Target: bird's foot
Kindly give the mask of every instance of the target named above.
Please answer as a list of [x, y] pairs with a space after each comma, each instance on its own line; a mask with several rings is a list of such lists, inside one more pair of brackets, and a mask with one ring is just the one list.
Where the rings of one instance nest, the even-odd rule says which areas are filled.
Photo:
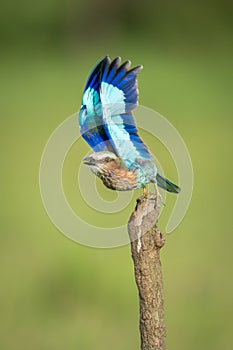
[[157, 201], [158, 195], [157, 197], [157, 193], [155, 196], [152, 192], [151, 194], [146, 187], [143, 187], [143, 194], [141, 198], [140, 197], [140, 201], [148, 200]]
[[143, 196], [144, 198], [148, 198], [149, 192], [146, 187], [143, 187]]

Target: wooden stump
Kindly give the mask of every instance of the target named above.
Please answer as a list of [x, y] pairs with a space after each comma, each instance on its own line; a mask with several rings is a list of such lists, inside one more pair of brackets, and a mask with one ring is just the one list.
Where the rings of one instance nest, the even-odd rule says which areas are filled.
[[157, 224], [160, 208], [157, 203], [157, 199], [155, 195], [150, 194], [147, 198], [143, 197], [139, 198], [135, 209], [130, 218], [128, 225], [128, 231], [131, 242], [131, 251], [134, 264], [135, 278], [139, 292], [140, 314], [141, 350], [165, 350], [165, 341], [166, 331], [164, 321], [163, 281], [162, 276], [162, 268], [160, 258], [160, 250], [163, 246], [165, 242], [165, 238], [157, 228]]

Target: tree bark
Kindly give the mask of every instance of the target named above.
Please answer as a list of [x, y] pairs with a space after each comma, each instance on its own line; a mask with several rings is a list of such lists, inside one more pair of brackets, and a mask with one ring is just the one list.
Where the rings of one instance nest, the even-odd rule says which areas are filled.
[[157, 199], [155, 195], [150, 194], [147, 198], [143, 197], [139, 198], [135, 209], [130, 218], [128, 225], [128, 231], [131, 243], [131, 251], [134, 264], [135, 278], [139, 293], [140, 311], [140, 323], [141, 345], [141, 350], [165, 350], [165, 341], [166, 331], [164, 321], [163, 281], [162, 276], [162, 268], [160, 258], [160, 250], [163, 246], [165, 242], [165, 238], [157, 228], [157, 224], [160, 208], [157, 203]]

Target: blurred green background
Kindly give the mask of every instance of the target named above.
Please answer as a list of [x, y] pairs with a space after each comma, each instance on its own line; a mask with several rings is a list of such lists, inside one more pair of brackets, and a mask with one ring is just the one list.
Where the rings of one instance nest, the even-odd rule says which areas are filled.
[[[140, 103], [156, 110], [169, 119], [182, 135], [190, 152], [194, 167], [195, 181], [192, 201], [188, 212], [180, 226], [169, 236], [162, 252], [164, 276], [165, 312], [167, 331], [167, 348], [172, 350], [193, 349], [230, 349], [232, 345], [232, 308], [233, 304], [232, 257], [232, 159], [232, 19], [232, 3], [228, 1], [145, 1], [141, 3], [133, 1], [112, 3], [105, 1], [43, 0], [37, 2], [11, 0], [2, 4], [0, 13], [1, 43], [0, 69], [1, 75], [1, 189], [0, 318], [0, 350], [103, 349], [139, 349], [138, 312], [138, 301], [129, 246], [109, 250], [89, 248], [75, 243], [60, 234], [50, 221], [42, 205], [38, 182], [39, 164], [44, 145], [54, 129], [79, 108], [83, 86], [92, 66], [106, 54], [132, 60], [133, 65], [144, 64], [144, 69], [139, 77]], [[78, 148], [74, 146], [72, 156], [65, 165], [64, 183], [69, 198], [78, 209], [74, 188], [77, 171]], [[177, 175], [172, 165], [166, 160], [163, 149], [158, 146], [157, 156], [172, 179]], [[168, 195], [168, 204], [161, 219], [162, 226], [174, 200]], [[134, 203], [116, 218], [127, 221]], [[107, 189], [100, 188], [104, 196], [112, 196]], [[85, 215], [85, 209], [79, 214]]]

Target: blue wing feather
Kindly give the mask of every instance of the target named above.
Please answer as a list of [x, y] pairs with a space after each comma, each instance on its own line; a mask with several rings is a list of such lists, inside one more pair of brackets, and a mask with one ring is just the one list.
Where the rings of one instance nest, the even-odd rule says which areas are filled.
[[[113, 61], [111, 65], [105, 65], [103, 69], [103, 74], [101, 84], [101, 89], [103, 92], [101, 98], [103, 104], [113, 103], [112, 104], [118, 103], [122, 103], [123, 112], [132, 110], [136, 107], [138, 99], [137, 79], [137, 75], [142, 68], [142, 66], [138, 66], [130, 70], [128, 70], [131, 64], [128, 60], [119, 67], [120, 58], [118, 58]], [[111, 95], [111, 91], [113, 90], [113, 87], [117, 88], [123, 94], [118, 94], [118, 98], [115, 96], [108, 96], [111, 97], [108, 102], [105, 101], [108, 95]]]
[[118, 57], [114, 59], [108, 69], [108, 71], [105, 66], [105, 74], [102, 79], [104, 81], [106, 81], [107, 78], [108, 82], [109, 80], [110, 82], [116, 73], [118, 68], [119, 68], [120, 64], [120, 58]]
[[128, 60], [119, 67], [119, 59], [115, 59], [111, 64], [104, 67], [104, 72], [102, 77], [100, 94], [103, 110], [103, 114], [104, 128], [111, 142], [116, 154], [122, 158], [134, 160], [137, 158], [142, 158], [150, 160], [153, 158], [148, 149], [138, 134], [138, 131], [133, 117], [131, 111], [137, 106], [138, 100], [137, 73], [138, 74], [142, 68], [142, 66], [138, 66], [128, 71], [131, 63]]
[[82, 101], [82, 106], [79, 113], [79, 120], [80, 130], [83, 137], [86, 141], [92, 148], [96, 152], [102, 151], [107, 149], [111, 147], [108, 140], [108, 137], [103, 127], [102, 106], [99, 93], [103, 68], [107, 63], [108, 59], [106, 56], [103, 60], [98, 63], [92, 71], [88, 79], [85, 87], [83, 96]]
[[[94, 83], [95, 81], [98, 85], [100, 84], [100, 80], [102, 69], [102, 67], [106, 65], [106, 61], [109, 59], [106, 57], [103, 59], [94, 67], [89, 76], [84, 89], [84, 93], [88, 88], [92, 88], [94, 87]], [[95, 90], [97, 90], [96, 88]]]
[[116, 154], [123, 159], [129, 159], [133, 161], [139, 158], [142, 158], [148, 160], [152, 160], [153, 158], [149, 151], [147, 146], [143, 142], [139, 135], [134, 119], [131, 113], [126, 113], [108, 117], [104, 112], [104, 117], [106, 120], [104, 127], [109, 139], [111, 139], [111, 143], [114, 149]]
[[129, 70], [131, 64], [128, 60], [121, 65], [119, 56], [111, 62], [109, 57], [105, 57], [100, 63], [98, 63], [89, 76], [84, 92], [82, 103], [83, 105], [80, 111], [79, 118], [81, 133], [84, 138], [95, 151], [109, 150], [114, 152], [123, 159], [129, 159], [133, 161], [137, 158], [153, 159], [147, 147], [140, 138], [134, 119], [131, 112], [137, 106], [138, 100], [137, 75], [142, 68], [141, 65]]

